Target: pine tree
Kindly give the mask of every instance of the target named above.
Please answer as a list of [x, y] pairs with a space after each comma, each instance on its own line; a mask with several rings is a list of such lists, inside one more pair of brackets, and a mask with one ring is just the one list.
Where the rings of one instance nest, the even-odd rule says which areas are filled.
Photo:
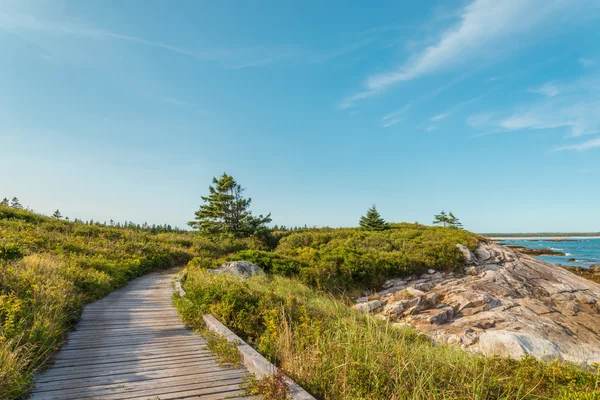
[[18, 199], [19, 198], [13, 197], [12, 201], [11, 199], [11, 205], [9, 205], [13, 208], [19, 209], [23, 209], [23, 207], [20, 203]]
[[58, 209], [52, 214], [52, 216], [53, 218], [58, 219], [62, 219], [62, 215]]
[[252, 199], [243, 197], [243, 193], [244, 189], [237, 183], [233, 177], [224, 173], [218, 180], [215, 176], [212, 181], [213, 185], [209, 186], [209, 195], [201, 197], [205, 204], [201, 205], [199, 209], [195, 214], [195, 220], [188, 222], [189, 226], [200, 231], [201, 233], [213, 235], [229, 235], [239, 237], [249, 236], [265, 229], [265, 224], [271, 222], [270, 214], [263, 216], [253, 217], [249, 208]]
[[6, 197], [0, 202], [0, 206], [8, 207], [9, 205], [9, 201]]
[[434, 219], [433, 224], [440, 225], [438, 224], [443, 224], [444, 227], [447, 227], [448, 224], [450, 220], [449, 221], [449, 216], [444, 212], [446, 211], [441, 211], [441, 213], [434, 216]]
[[459, 219], [456, 216], [455, 217], [451, 211], [448, 216], [448, 224], [453, 228], [457, 228], [459, 229], [463, 227], [462, 224]]
[[376, 209], [377, 208], [373, 205], [367, 212], [365, 216], [361, 217], [360, 221], [360, 225], [361, 229], [378, 231], [384, 230], [390, 228], [386, 221], [382, 218]]

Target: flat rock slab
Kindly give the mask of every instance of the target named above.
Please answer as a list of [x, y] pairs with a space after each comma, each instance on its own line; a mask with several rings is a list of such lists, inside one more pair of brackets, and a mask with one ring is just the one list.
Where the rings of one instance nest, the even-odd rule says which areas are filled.
[[126, 399], [204, 399], [247, 398], [243, 389], [244, 379], [250, 375], [245, 369], [221, 366], [207, 349], [205, 339], [185, 328], [171, 302], [173, 274], [153, 273], [132, 281], [125, 287], [86, 307], [76, 330], [70, 333], [67, 342], [54, 357], [54, 363], [49, 369], [37, 374], [31, 400], [106, 399], [117, 400]]

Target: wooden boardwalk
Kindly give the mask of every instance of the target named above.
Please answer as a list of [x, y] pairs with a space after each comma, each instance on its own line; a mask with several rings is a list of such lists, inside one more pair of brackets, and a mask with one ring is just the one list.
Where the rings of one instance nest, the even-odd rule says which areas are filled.
[[125, 287], [86, 307], [76, 330], [70, 333], [67, 342], [55, 356], [55, 363], [47, 370], [37, 375], [31, 398], [35, 400], [104, 399], [161, 399], [196, 399], [255, 398], [245, 396], [240, 386], [249, 372], [243, 369], [220, 366], [205, 346], [206, 342], [202, 337], [185, 328], [171, 302], [173, 275], [154, 273], [134, 280]]

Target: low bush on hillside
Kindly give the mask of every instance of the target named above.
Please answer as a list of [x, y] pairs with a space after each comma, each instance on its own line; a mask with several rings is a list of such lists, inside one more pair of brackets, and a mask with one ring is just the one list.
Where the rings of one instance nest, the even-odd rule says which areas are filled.
[[431, 268], [444, 271], [452, 271], [463, 267], [464, 263], [462, 256], [456, 249], [456, 244], [461, 243], [474, 250], [482, 238], [464, 230], [432, 227], [415, 224], [391, 224], [391, 229], [380, 231], [367, 231], [353, 228], [339, 229], [310, 229], [298, 232], [275, 233], [279, 243], [272, 252], [256, 250], [239, 252], [226, 260], [245, 260], [255, 263], [266, 271], [289, 277], [296, 276], [305, 283], [316, 288], [336, 293], [378, 288], [388, 278], [423, 273]]
[[528, 399], [551, 398], [569, 393], [570, 398], [592, 398], [600, 382], [597, 374], [583, 371], [573, 366], [556, 363], [546, 364], [527, 357], [520, 361], [497, 358], [488, 358], [446, 346], [438, 346], [412, 329], [401, 329], [391, 326], [385, 322], [353, 311], [342, 301], [308, 287], [297, 280], [277, 276], [257, 277], [245, 281], [233, 276], [212, 274], [204, 269], [191, 269], [185, 283], [187, 294], [184, 298], [176, 298], [176, 303], [186, 323], [197, 328], [203, 326], [202, 314], [211, 313], [283, 370], [319, 399]]

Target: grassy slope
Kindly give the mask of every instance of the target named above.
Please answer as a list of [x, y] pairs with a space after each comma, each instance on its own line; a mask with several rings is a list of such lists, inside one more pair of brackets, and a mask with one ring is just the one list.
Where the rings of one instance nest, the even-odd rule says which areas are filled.
[[177, 300], [177, 305], [186, 322], [191, 326], [202, 327], [202, 313], [212, 313], [320, 399], [493, 399], [552, 398], [593, 399], [599, 383], [598, 375], [569, 365], [541, 363], [529, 358], [520, 361], [487, 358], [449, 347], [435, 345], [412, 330], [394, 328], [382, 321], [351, 311], [342, 294], [358, 288], [373, 287], [387, 277], [418, 273], [430, 267], [447, 270], [459, 268], [462, 263], [454, 248], [457, 241], [474, 249], [479, 238], [467, 232], [400, 223], [390, 231], [369, 233], [354, 229], [327, 229], [285, 234], [273, 252], [244, 251], [228, 258], [250, 259], [276, 275], [243, 281], [234, 277], [210, 274], [203, 267], [210, 267], [222, 262], [201, 258], [191, 263], [185, 286], [188, 296]]
[[62, 343], [68, 330], [78, 318], [85, 303], [98, 299], [132, 279], [154, 269], [184, 264], [194, 256], [205, 254], [220, 256], [243, 249], [257, 247], [251, 240], [226, 240], [218, 245], [192, 234], [152, 234], [108, 227], [92, 226], [56, 220], [25, 211], [17, 210], [0, 206], [0, 399], [10, 399], [24, 394], [31, 386], [32, 375]]

